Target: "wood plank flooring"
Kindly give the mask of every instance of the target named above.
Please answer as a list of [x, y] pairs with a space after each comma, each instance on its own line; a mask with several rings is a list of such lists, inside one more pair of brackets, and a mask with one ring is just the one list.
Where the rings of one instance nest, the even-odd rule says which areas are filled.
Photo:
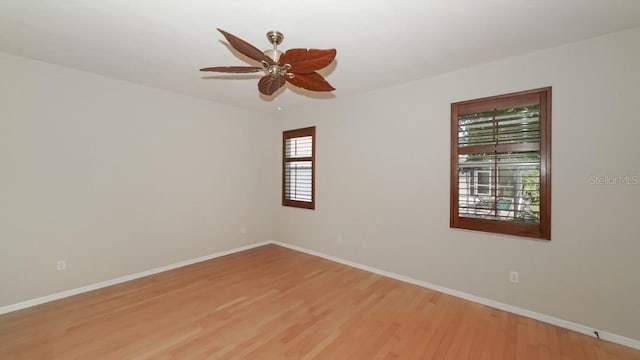
[[640, 359], [640, 352], [533, 320], [273, 245], [268, 245], [250, 250], [0, 316], [0, 359], [323, 359], [588, 359]]

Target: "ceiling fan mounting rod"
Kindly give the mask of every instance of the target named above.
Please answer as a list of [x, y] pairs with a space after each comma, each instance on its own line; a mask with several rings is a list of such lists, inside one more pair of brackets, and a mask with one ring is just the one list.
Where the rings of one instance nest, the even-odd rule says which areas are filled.
[[264, 51], [264, 55], [267, 56], [277, 63], [282, 52], [277, 49], [277, 46], [282, 43], [284, 36], [283, 34], [277, 31], [270, 31], [265, 35], [269, 41], [273, 46], [273, 49], [271, 49]]
[[282, 52], [277, 49], [277, 46], [283, 42], [284, 36], [281, 32], [275, 30], [267, 32], [266, 36], [269, 41], [273, 46], [273, 50], [267, 50], [263, 53], [275, 62], [272, 66], [265, 61], [262, 61], [263, 70], [269, 74], [272, 78], [276, 78], [280, 76], [287, 76], [292, 79], [294, 75], [286, 72], [292, 67], [288, 63], [281, 66], [277, 63], [279, 59], [282, 54]]

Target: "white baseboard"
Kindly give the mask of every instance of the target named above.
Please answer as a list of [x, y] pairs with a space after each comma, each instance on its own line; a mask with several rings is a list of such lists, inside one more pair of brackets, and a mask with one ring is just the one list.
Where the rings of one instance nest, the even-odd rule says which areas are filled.
[[530, 318], [595, 337], [594, 331], [598, 331], [599, 336], [603, 340], [640, 350], [640, 340], [632, 339], [609, 332], [597, 330], [587, 326], [514, 306], [449, 288], [361, 264], [294, 245], [277, 241], [264, 241], [256, 243], [168, 265], [77, 288], [64, 291], [6, 306], [0, 307], [0, 315], [83, 293], [170, 270], [201, 262], [265, 245], [273, 244], [315, 256], [387, 277], [437, 291], [494, 308]]
[[277, 241], [270, 241], [270, 243], [315, 256], [380, 275], [440, 292], [487, 306], [519, 315], [564, 328], [584, 334], [589, 336], [596, 337], [594, 331], [598, 332], [600, 339], [632, 348], [640, 350], [640, 340], [632, 339], [612, 333], [595, 329], [584, 325], [543, 314], [496, 301], [438, 285], [408, 277], [372, 267], [325, 254], [294, 245]]
[[25, 301], [0, 307], [0, 315], [6, 313], [15, 311], [68, 297], [125, 282], [151, 275], [182, 267], [204, 261], [243, 251], [257, 247], [270, 244], [270, 241], [264, 241], [216, 253], [192, 259], [187, 260], [156, 268], [133, 274], [127, 275], [113, 279], [80, 287]]

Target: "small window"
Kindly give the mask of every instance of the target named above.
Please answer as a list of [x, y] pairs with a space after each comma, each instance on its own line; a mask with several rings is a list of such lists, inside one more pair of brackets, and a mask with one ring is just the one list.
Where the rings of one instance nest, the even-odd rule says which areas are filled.
[[540, 89], [451, 104], [451, 186], [450, 223], [451, 227], [546, 239], [550, 239], [551, 179], [551, 88]]
[[282, 202], [283, 206], [290, 206], [311, 209], [315, 209], [315, 127], [310, 127], [306, 128], [283, 131], [283, 200]]
[[491, 173], [491, 169], [487, 170], [478, 169], [474, 169], [475, 176], [474, 177], [474, 187], [475, 195], [491, 196], [491, 180], [492, 178]]

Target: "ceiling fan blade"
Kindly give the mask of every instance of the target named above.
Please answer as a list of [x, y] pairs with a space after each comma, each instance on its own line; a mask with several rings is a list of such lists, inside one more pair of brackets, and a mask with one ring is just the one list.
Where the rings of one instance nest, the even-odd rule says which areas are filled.
[[222, 72], [225, 73], [249, 73], [258, 72], [262, 70], [263, 69], [258, 67], [240, 66], [230, 66], [226, 67], [209, 67], [200, 69], [200, 71]]
[[254, 46], [243, 40], [219, 28], [217, 30], [223, 34], [231, 46], [238, 51], [248, 57], [255, 60], [260, 62], [265, 61], [270, 65], [274, 65], [274, 61], [263, 53], [263, 52]]
[[323, 76], [319, 74], [314, 72], [309, 74], [296, 74], [291, 78], [287, 77], [286, 80], [293, 85], [302, 88], [309, 90], [316, 91], [331, 91], [335, 90], [324, 78]]
[[286, 83], [285, 79], [281, 76], [275, 77], [274, 79], [271, 75], [266, 75], [259, 80], [258, 87], [260, 92], [265, 95], [269, 96], [276, 92], [280, 88]]
[[329, 65], [336, 58], [336, 49], [328, 49], [324, 50], [318, 49], [309, 49], [297, 48], [288, 50], [279, 58], [279, 63], [282, 67], [286, 64], [291, 65], [291, 69], [287, 71], [293, 73], [312, 73]]

